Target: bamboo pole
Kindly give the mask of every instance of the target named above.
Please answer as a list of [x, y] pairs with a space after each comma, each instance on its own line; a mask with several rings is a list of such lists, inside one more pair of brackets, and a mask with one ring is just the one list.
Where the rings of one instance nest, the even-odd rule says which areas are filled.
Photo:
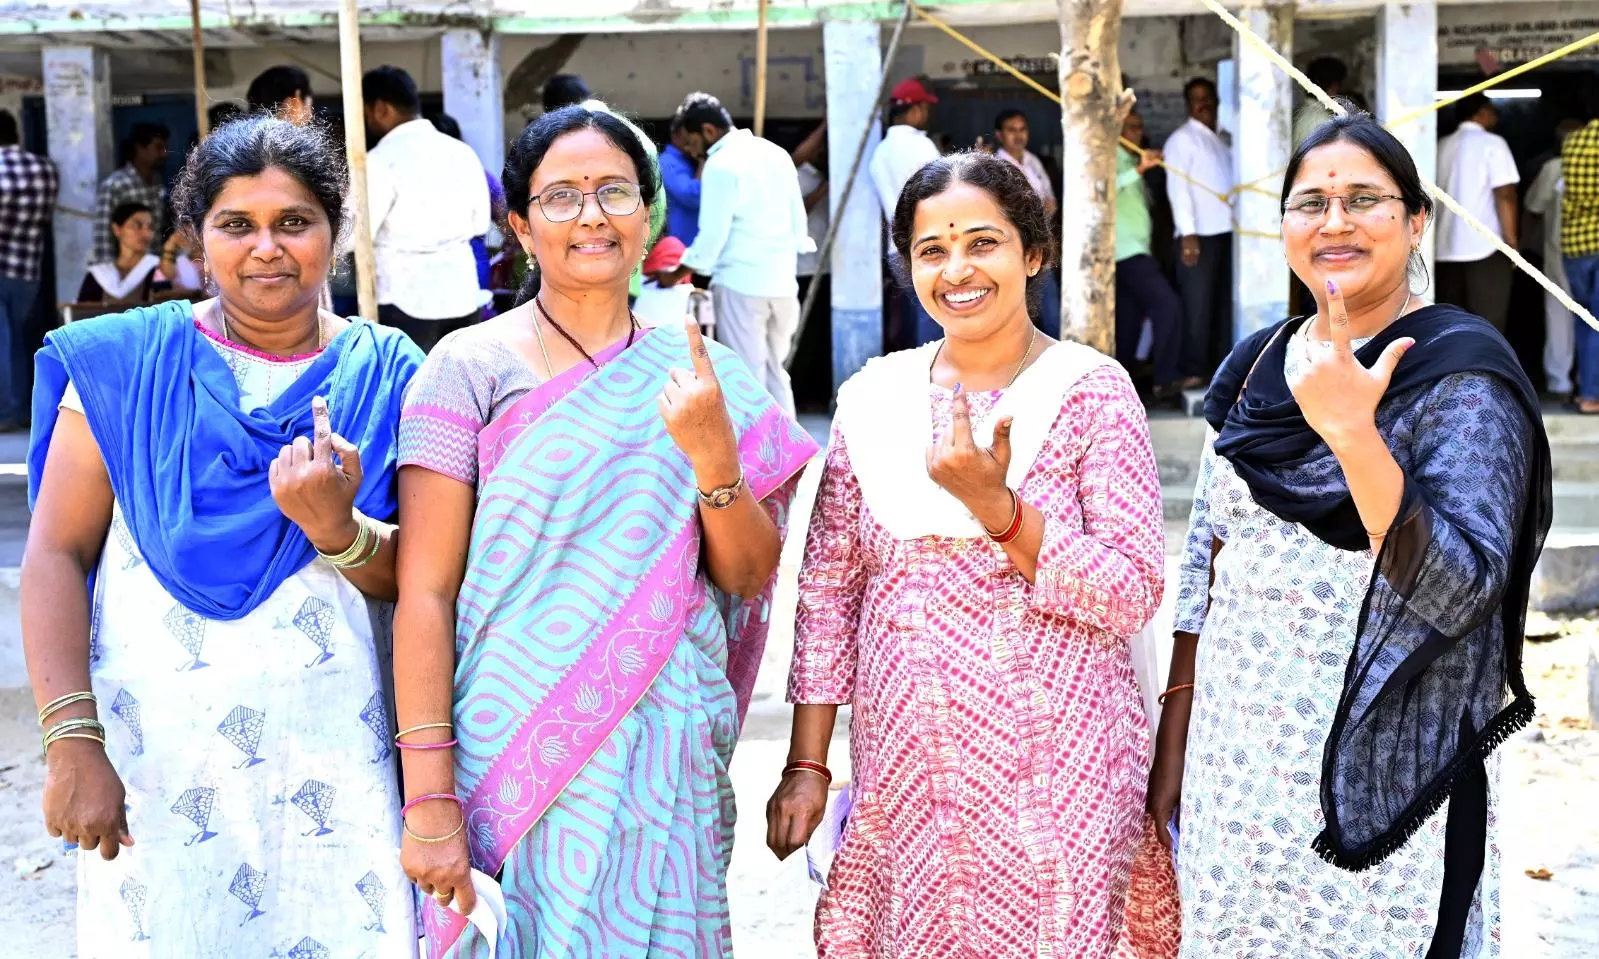
[[756, 46], [757, 71], [756, 75], [753, 131], [756, 136], [763, 136], [766, 113], [768, 80], [768, 0], [759, 0]]
[[350, 170], [350, 186], [354, 216], [353, 233], [357, 279], [359, 314], [368, 321], [377, 322], [375, 257], [371, 232], [367, 175], [366, 136], [362, 92], [362, 67], [357, 0], [340, 0], [339, 19], [341, 77], [347, 152]]
[[209, 134], [208, 109], [207, 98], [205, 93], [206, 79], [203, 35], [201, 25], [200, 0], [190, 0], [192, 32], [194, 84], [194, 93], [198, 138], [203, 141]]

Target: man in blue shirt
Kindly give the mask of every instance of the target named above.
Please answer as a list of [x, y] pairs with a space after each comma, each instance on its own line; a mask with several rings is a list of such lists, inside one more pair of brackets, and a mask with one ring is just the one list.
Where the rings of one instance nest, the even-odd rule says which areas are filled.
[[699, 231], [699, 214], [701, 198], [701, 184], [699, 173], [700, 158], [690, 154], [690, 139], [684, 126], [682, 108], [678, 109], [672, 120], [670, 131], [670, 141], [659, 157], [663, 183], [668, 200], [666, 233], [681, 240], [686, 247], [694, 243]]
[[791, 416], [794, 411], [793, 394], [785, 366], [799, 321], [796, 272], [798, 254], [815, 249], [808, 232], [807, 214], [794, 165], [787, 151], [747, 130], [734, 128], [729, 114], [715, 97], [704, 93], [691, 93], [680, 108], [689, 153], [706, 156], [701, 177], [699, 233], [683, 256], [678, 278], [690, 271], [710, 276], [717, 339], [739, 354], [772, 396]]

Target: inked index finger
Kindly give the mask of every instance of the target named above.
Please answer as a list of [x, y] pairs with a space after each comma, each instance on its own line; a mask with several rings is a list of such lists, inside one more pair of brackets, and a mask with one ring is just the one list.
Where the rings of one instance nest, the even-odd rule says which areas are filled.
[[1334, 281], [1328, 279], [1326, 286], [1328, 297], [1328, 306], [1331, 343], [1334, 349], [1347, 352], [1351, 350], [1351, 336], [1346, 306], [1340, 289]]
[[961, 385], [957, 384], [955, 388], [952, 403], [952, 425], [951, 434], [956, 444], [963, 447], [971, 447], [975, 445], [970, 419], [970, 411], [966, 395]]
[[313, 458], [318, 461], [329, 459], [331, 455], [331, 431], [329, 411], [325, 397], [317, 396], [312, 398], [313, 425], [314, 429], [313, 448]]
[[714, 379], [716, 375], [701, 331], [697, 322], [691, 317], [685, 321], [685, 329], [688, 340], [694, 372], [699, 376]]

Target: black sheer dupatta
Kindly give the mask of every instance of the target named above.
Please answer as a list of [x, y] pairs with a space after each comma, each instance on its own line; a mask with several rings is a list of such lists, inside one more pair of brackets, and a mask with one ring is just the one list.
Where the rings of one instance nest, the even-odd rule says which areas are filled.
[[[1313, 840], [1316, 851], [1331, 864], [1358, 872], [1393, 854], [1447, 800], [1451, 800], [1438, 926], [1430, 957], [1458, 956], [1472, 899], [1485, 858], [1487, 802], [1486, 755], [1533, 716], [1533, 702], [1522, 677], [1521, 654], [1531, 576], [1552, 519], [1551, 464], [1536, 393], [1504, 339], [1481, 319], [1449, 306], [1430, 306], [1401, 318], [1356, 352], [1368, 367], [1394, 339], [1411, 335], [1417, 343], [1403, 358], [1378, 411], [1379, 427], [1405, 419], [1415, 427], [1403, 435], [1383, 431], [1406, 475], [1401, 505], [1377, 558], [1324, 754], [1320, 793], [1326, 828]], [[1206, 417], [1217, 432], [1216, 452], [1230, 461], [1259, 505], [1288, 522], [1299, 523], [1331, 546], [1352, 551], [1369, 549], [1368, 539], [1333, 455], [1303, 419], [1283, 377], [1287, 340], [1302, 322], [1290, 320], [1241, 342], [1216, 376], [1206, 400]]]

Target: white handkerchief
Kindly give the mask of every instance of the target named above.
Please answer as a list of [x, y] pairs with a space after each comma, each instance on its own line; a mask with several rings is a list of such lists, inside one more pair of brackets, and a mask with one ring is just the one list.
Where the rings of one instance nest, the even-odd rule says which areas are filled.
[[[507, 927], [508, 923], [503, 894], [499, 885], [495, 880], [474, 868], [469, 875], [477, 898], [473, 911], [466, 917], [469, 923], [476, 927], [488, 945], [490, 959], [496, 956], [501, 930]], [[450, 908], [459, 913], [458, 903], [452, 902]]]

